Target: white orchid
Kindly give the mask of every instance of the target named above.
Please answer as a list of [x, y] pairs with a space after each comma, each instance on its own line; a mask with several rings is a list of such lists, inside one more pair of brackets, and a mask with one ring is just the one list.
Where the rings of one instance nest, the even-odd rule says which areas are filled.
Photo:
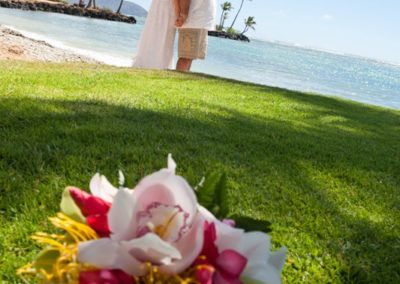
[[112, 203], [118, 191], [118, 189], [116, 188], [108, 181], [106, 177], [97, 173], [91, 180], [89, 185], [92, 195], [100, 198], [107, 202]]
[[204, 219], [202, 215], [198, 213], [196, 197], [192, 188], [182, 177], [175, 175], [176, 164], [169, 155], [168, 160], [168, 169], [163, 169], [143, 179], [133, 191], [124, 188], [117, 190], [108, 183], [107, 179], [96, 178], [91, 184], [92, 193], [107, 201], [112, 203], [108, 216], [108, 224], [111, 231], [110, 238], [104, 238], [97, 240], [80, 243], [78, 249], [78, 261], [103, 269], [120, 269], [131, 275], [140, 276], [146, 274], [149, 264], [158, 266], [160, 271], [170, 274], [180, 273], [190, 266], [200, 253], [203, 245], [203, 233]]

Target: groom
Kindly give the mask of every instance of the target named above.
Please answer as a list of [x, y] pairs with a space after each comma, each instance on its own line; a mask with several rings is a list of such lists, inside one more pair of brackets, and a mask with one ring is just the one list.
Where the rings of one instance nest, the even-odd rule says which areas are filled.
[[198, 59], [205, 59], [207, 51], [208, 39], [208, 31], [215, 29], [215, 16], [216, 12], [215, 7], [216, 7], [215, 0], [176, 0], [179, 4], [177, 11], [177, 19], [175, 24], [179, 29], [178, 54], [179, 59], [175, 68], [179, 71], [187, 72], [190, 71], [193, 60]]

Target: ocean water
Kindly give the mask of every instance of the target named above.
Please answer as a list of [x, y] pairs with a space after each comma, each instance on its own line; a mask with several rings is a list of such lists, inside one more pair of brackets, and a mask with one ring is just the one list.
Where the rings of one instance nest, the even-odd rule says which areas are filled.
[[[227, 40], [210, 37], [208, 55], [206, 61], [196, 61], [193, 66], [193, 71], [200, 72], [250, 82], [296, 90], [340, 97], [371, 104], [400, 109], [400, 66], [396, 65], [358, 57], [331, 53], [269, 42], [255, 41], [248, 43]], [[26, 11], [0, 8], [0, 25], [4, 25], [20, 31], [26, 36], [46, 41], [55, 46], [71, 50], [81, 54], [89, 56], [108, 64], [129, 67], [136, 52], [136, 45], [143, 27], [144, 19], [139, 19], [139, 23], [135, 25], [50, 13]]]

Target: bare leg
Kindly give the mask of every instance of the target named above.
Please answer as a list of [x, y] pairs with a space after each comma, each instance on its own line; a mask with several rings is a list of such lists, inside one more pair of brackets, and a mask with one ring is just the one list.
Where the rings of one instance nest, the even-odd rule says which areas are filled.
[[176, 70], [179, 71], [184, 72], [188, 72], [190, 71], [193, 60], [192, 59], [180, 58], [179, 59], [176, 66]]

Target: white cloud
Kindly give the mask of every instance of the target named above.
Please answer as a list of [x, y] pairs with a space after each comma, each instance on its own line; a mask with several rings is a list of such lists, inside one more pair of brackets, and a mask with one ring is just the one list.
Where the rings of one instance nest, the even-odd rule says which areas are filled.
[[334, 18], [334, 16], [329, 14], [324, 14], [326, 15], [322, 15], [320, 18], [321, 20], [326, 21], [332, 21]]

